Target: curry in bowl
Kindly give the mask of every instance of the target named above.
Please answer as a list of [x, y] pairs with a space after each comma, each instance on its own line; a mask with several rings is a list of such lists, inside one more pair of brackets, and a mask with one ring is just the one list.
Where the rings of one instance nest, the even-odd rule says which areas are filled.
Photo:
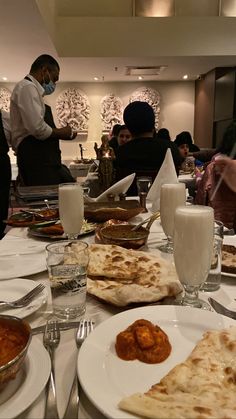
[[0, 390], [4, 387], [7, 382], [15, 378], [23, 362], [27, 352], [31, 339], [31, 329], [28, 323], [16, 317], [0, 315]]
[[132, 229], [136, 226], [129, 224], [119, 224], [115, 225], [109, 225], [101, 228], [100, 233], [103, 243], [108, 244], [112, 244], [127, 248], [137, 249], [146, 244], [149, 234], [149, 230], [143, 227], [139, 227], [137, 231]]

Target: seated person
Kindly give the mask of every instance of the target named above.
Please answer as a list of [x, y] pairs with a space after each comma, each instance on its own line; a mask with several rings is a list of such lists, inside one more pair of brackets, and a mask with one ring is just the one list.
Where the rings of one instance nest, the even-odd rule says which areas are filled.
[[[153, 109], [147, 102], [136, 101], [131, 103], [125, 108], [123, 118], [126, 125], [132, 136], [132, 140], [118, 148], [116, 164], [117, 168], [116, 176], [116, 180], [119, 180], [130, 174], [135, 172], [137, 176], [151, 176], [153, 180], [154, 180], [164, 160], [168, 148], [172, 149], [171, 150], [177, 174], [181, 161], [178, 149], [174, 143], [166, 139], [157, 139], [153, 137], [155, 126], [155, 115]], [[133, 196], [137, 195], [136, 178], [126, 194]]]
[[195, 159], [189, 154], [194, 151], [201, 150], [194, 144], [193, 143], [192, 138], [190, 133], [186, 131], [184, 131], [177, 135], [175, 140], [174, 141], [175, 143], [178, 147], [182, 160], [181, 169], [186, 172], [190, 172], [194, 171], [195, 167], [195, 165], [198, 165], [202, 162], [196, 162]]
[[109, 142], [109, 146], [112, 147], [115, 153], [116, 156], [117, 152], [118, 147], [122, 145], [131, 140], [131, 135], [129, 131], [126, 126], [127, 125], [120, 125], [117, 131], [117, 136], [114, 141], [110, 140]]
[[171, 140], [170, 133], [169, 135], [169, 130], [165, 128], [161, 128], [161, 130], [160, 128], [154, 137], [157, 138], [166, 139]]
[[[195, 204], [208, 205], [214, 209], [215, 219], [223, 222], [226, 227], [236, 229], [236, 194], [227, 184], [224, 180], [223, 180], [215, 194], [214, 192], [216, 187], [221, 176], [221, 173], [219, 172], [217, 160], [221, 158], [219, 153], [218, 156], [213, 157], [212, 161], [207, 166], [201, 180], [198, 184], [197, 193], [195, 200]], [[224, 155], [230, 156], [236, 141], [236, 121], [234, 121], [226, 130], [224, 134], [223, 139], [218, 151]], [[233, 156], [234, 162], [236, 159], [236, 151]]]
[[236, 160], [230, 160], [232, 159], [226, 157], [222, 157], [215, 160], [215, 166], [217, 171], [222, 174], [224, 180], [228, 186], [232, 191], [236, 192]]

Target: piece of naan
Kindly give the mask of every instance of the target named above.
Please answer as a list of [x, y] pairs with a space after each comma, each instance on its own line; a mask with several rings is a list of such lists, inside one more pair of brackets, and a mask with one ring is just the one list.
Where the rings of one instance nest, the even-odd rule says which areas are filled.
[[179, 364], [170, 371], [159, 383], [155, 385], [145, 394], [138, 393], [125, 398], [119, 403], [119, 407], [124, 410], [146, 418], [159, 419], [178, 419], [182, 418], [191, 419], [206, 419], [210, 418], [221, 419], [236, 419], [236, 327], [228, 328], [230, 329], [209, 331], [205, 333], [202, 339], [196, 346], [186, 361]]

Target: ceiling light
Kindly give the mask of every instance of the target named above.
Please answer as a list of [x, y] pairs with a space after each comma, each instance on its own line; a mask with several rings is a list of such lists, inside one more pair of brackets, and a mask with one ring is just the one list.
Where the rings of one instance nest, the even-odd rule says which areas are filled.
[[143, 78], [144, 77], [140, 76], [139, 75], [138, 80], [143, 80]]
[[187, 74], [183, 76], [183, 79], [186, 79], [184, 80], [188, 79], [188, 75]]
[[8, 80], [7, 77], [2, 77], [2, 78], [3, 81], [7, 81]]
[[98, 77], [94, 77], [94, 80], [97, 81], [100, 79]]

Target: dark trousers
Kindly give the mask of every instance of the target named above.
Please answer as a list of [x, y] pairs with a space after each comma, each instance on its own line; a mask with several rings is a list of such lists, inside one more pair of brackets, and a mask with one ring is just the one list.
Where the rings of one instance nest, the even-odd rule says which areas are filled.
[[10, 159], [8, 155], [6, 154], [2, 154], [4, 155], [0, 155], [0, 239], [4, 236], [4, 232], [6, 225], [7, 224], [3, 221], [8, 218], [9, 198], [11, 179], [11, 168]]

